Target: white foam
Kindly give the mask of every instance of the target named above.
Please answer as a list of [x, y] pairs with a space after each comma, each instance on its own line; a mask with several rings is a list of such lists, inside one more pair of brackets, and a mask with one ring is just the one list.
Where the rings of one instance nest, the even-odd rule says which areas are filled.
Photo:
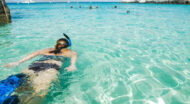
[[165, 104], [164, 100], [162, 98], [158, 98], [158, 104]]

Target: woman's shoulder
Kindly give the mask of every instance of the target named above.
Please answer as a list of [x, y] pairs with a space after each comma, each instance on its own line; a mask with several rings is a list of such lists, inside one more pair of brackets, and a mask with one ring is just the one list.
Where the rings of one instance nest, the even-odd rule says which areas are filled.
[[70, 49], [63, 49], [65, 50], [61, 50], [63, 51], [61, 52], [63, 56], [70, 57], [75, 53], [76, 53], [76, 52]]
[[72, 52], [72, 50], [70, 49], [63, 49], [65, 50], [61, 50], [62, 55], [63, 54]]

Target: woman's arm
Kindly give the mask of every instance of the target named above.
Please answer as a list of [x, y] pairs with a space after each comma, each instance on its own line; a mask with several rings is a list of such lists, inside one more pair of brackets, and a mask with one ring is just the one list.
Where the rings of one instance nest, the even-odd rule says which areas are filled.
[[69, 67], [65, 68], [66, 69], [69, 71], [73, 71], [76, 70], [76, 63], [78, 55], [77, 54], [75, 51], [71, 51], [71, 49], [66, 56], [70, 57], [71, 59], [71, 63]]
[[22, 63], [37, 56], [44, 53], [44, 52], [48, 50], [46, 49], [42, 50], [39, 50], [32, 53], [22, 59], [17, 62], [9, 63], [4, 66], [6, 67], [12, 67], [17, 66]]
[[71, 55], [72, 53], [71, 60], [71, 66], [75, 66], [77, 60], [77, 56], [78, 57], [76, 52], [72, 51]]

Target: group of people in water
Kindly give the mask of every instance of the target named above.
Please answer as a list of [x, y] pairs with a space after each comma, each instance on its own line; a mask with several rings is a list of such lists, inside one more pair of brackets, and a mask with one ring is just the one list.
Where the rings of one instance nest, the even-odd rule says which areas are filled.
[[[94, 9], [93, 6], [90, 6], [89, 9]], [[131, 12], [128, 10], [125, 12], [128, 14]], [[115, 5], [115, 6], [111, 8], [115, 9], [113, 8], [119, 8]], [[94, 8], [98, 9], [100, 7], [97, 6]], [[70, 8], [75, 8], [72, 6], [70, 6]], [[80, 5], [78, 8], [82, 8]]]
[[[93, 6], [90, 6], [89, 9], [93, 9]], [[70, 6], [70, 8], [75, 8], [72, 6]], [[96, 6], [95, 9], [96, 7], [96, 9], [100, 7]], [[78, 8], [82, 8], [80, 5]], [[112, 7], [115, 8], [117, 8], [117, 6]]]
[[[93, 9], [93, 6], [90, 6], [89, 9]], [[111, 8], [117, 8], [116, 4], [114, 7]], [[72, 6], [70, 6], [70, 8], [75, 8]], [[97, 6], [95, 6], [95, 8], [100, 8]], [[82, 8], [82, 6], [77, 7], [80, 8]]]

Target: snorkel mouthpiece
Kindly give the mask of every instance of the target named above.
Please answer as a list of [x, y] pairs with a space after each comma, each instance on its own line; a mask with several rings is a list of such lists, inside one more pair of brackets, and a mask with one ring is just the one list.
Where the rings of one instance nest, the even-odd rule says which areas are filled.
[[71, 46], [71, 41], [69, 37], [64, 33], [62, 34], [65, 36], [69, 43], [69, 46]]

